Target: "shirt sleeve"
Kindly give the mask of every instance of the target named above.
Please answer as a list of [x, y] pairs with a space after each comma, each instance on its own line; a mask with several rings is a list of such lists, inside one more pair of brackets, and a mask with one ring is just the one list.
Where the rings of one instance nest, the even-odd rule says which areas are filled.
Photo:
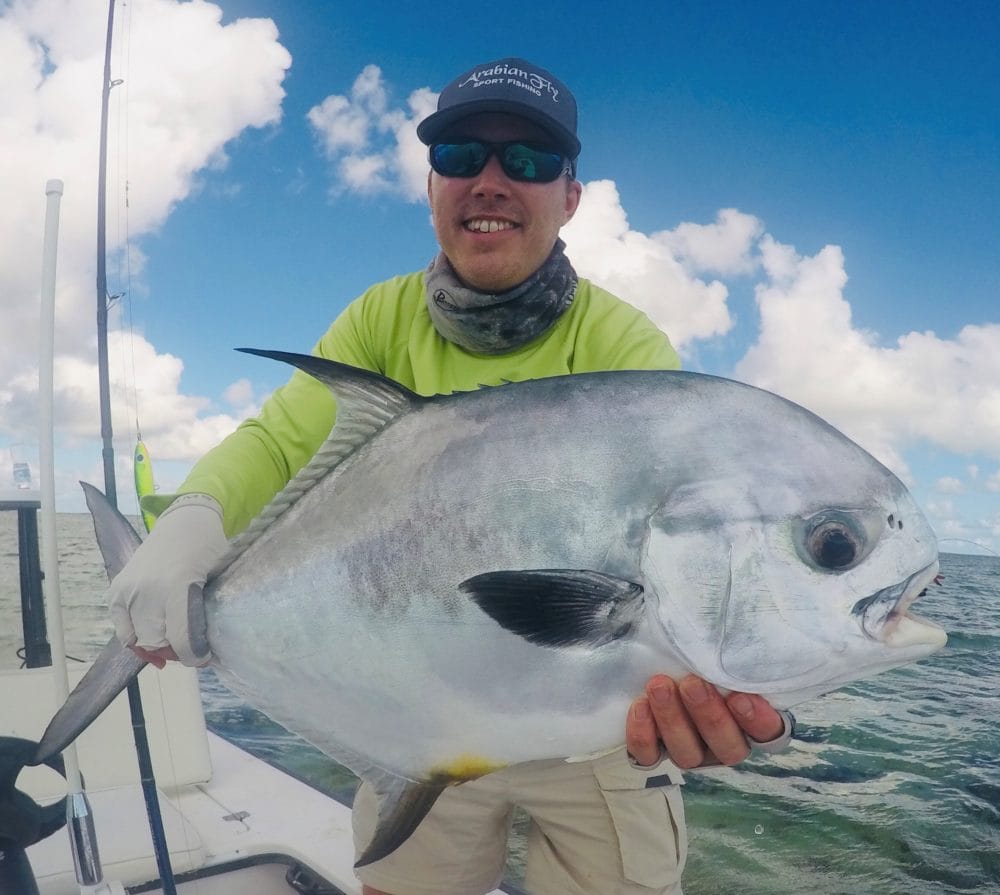
[[[306, 373], [296, 370], [286, 384], [278, 389], [267, 399], [258, 415], [241, 423], [237, 429], [198, 461], [175, 493], [149, 495], [141, 501], [142, 508], [159, 516], [181, 493], [204, 493], [213, 497], [222, 507], [225, 533], [230, 537], [240, 532], [312, 457], [330, 432], [336, 416], [335, 402], [328, 388]], [[313, 354], [378, 372], [378, 368], [363, 333], [363, 297], [347, 307], [313, 348]]]

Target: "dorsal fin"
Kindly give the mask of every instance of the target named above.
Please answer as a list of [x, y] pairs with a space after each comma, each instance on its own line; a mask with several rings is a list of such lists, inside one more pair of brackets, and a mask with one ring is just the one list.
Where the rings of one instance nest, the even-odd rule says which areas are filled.
[[217, 567], [217, 572], [226, 567], [251, 546], [265, 530], [317, 482], [392, 421], [427, 400], [392, 380], [373, 372], [319, 357], [288, 352], [241, 348], [242, 352], [286, 362], [295, 366], [327, 385], [333, 394], [337, 405], [336, 420], [329, 436], [313, 457], [271, 501], [240, 535], [233, 540], [229, 551]]

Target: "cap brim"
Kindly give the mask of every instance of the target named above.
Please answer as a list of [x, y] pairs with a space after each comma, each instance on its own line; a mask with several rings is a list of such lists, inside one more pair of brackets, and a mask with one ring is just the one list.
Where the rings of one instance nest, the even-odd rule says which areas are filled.
[[426, 146], [434, 143], [454, 124], [475, 114], [494, 112], [503, 112], [529, 120], [546, 130], [556, 141], [560, 149], [571, 159], [576, 159], [580, 152], [581, 145], [577, 137], [551, 118], [522, 104], [503, 100], [493, 100], [485, 99], [466, 103], [433, 113], [422, 121], [417, 128], [417, 136]]

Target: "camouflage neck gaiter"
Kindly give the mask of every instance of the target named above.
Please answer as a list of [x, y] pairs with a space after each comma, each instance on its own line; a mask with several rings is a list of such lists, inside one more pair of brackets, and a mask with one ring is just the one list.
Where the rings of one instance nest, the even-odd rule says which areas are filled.
[[432, 322], [439, 333], [446, 339], [473, 353], [489, 355], [503, 354], [516, 349], [535, 339], [551, 327], [573, 301], [578, 277], [564, 253], [565, 244], [559, 239], [543, 265], [528, 279], [511, 290], [500, 294], [481, 293], [462, 284], [443, 251], [432, 261], [425, 274], [427, 304]]

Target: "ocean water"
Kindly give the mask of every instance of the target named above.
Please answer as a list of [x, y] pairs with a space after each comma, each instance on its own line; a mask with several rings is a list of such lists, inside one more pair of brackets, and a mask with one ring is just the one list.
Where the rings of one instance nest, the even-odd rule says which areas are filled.
[[[949, 646], [925, 662], [887, 673], [798, 707], [798, 739], [781, 755], [751, 759], [738, 768], [688, 773], [685, 795], [691, 850], [683, 884], [687, 895], [947, 895], [1000, 892], [1000, 557], [942, 554], [943, 583], [920, 600], [919, 611], [949, 631]], [[243, 747], [332, 792], [348, 796], [354, 787], [353, 775], [227, 693], [209, 672], [202, 672], [202, 687], [208, 724]], [[103, 604], [104, 573], [87, 516], [63, 515], [57, 520], [68, 654], [80, 659], [92, 658], [111, 634]], [[18, 667], [20, 638], [15, 514], [0, 512], [0, 668]], [[520, 817], [512, 843], [509, 876], [515, 883], [521, 876], [525, 820]]]

